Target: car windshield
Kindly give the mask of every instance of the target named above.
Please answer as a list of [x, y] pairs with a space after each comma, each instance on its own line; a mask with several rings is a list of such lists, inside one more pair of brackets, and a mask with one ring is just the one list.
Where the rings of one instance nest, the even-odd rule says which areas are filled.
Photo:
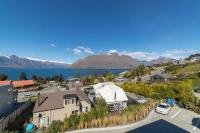
[[160, 104], [159, 107], [161, 108], [165, 108], [165, 109], [169, 107], [166, 105], [164, 105]]

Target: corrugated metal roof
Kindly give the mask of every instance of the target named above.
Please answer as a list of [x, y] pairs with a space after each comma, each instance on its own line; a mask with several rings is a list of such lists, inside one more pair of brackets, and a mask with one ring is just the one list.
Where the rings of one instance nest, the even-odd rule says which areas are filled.
[[28, 80], [14, 81], [10, 81], [6, 80], [8, 81], [0, 81], [0, 84], [7, 85], [13, 85], [14, 87], [18, 87], [29, 86], [34, 84], [34, 81], [32, 80]]

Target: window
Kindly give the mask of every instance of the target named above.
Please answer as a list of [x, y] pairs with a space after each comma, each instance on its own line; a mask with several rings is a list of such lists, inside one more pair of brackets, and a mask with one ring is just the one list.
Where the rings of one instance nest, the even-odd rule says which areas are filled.
[[79, 111], [77, 110], [73, 111], [72, 110], [72, 115], [77, 114], [78, 114]]
[[75, 102], [75, 99], [72, 99], [72, 104], [76, 103]]
[[69, 104], [69, 99], [65, 99], [65, 105]]
[[86, 107], [86, 112], [88, 112], [88, 107]]

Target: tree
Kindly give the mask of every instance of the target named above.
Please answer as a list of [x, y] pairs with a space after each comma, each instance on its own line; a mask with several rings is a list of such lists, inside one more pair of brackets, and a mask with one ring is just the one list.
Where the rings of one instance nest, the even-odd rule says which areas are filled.
[[3, 74], [0, 74], [0, 81], [8, 80], [7, 79], [7, 75]]
[[19, 78], [21, 80], [27, 80], [26, 73], [25, 72], [21, 72]]
[[77, 78], [81, 78], [80, 72], [77, 72], [76, 77]]
[[106, 71], [105, 76], [106, 81], [110, 81], [114, 80], [115, 77], [114, 76], [111, 72], [107, 72]]
[[64, 121], [64, 128], [65, 130], [72, 129], [76, 129], [79, 124], [80, 120], [80, 116], [77, 114], [73, 114], [75, 115], [71, 115], [69, 118], [65, 118]]
[[107, 117], [108, 111], [107, 105], [104, 99], [97, 99], [99, 98], [95, 99], [96, 107], [95, 105], [97, 115], [97, 119], [102, 118], [104, 118], [106, 115]]
[[62, 129], [63, 124], [62, 121], [58, 120], [59, 121], [53, 121], [52, 123], [47, 130], [46, 133], [59, 133]]
[[62, 75], [61, 73], [59, 76], [59, 82], [63, 82], [64, 80], [63, 76]]
[[37, 81], [38, 79], [39, 78], [35, 75], [33, 75], [32, 78], [32, 80]]

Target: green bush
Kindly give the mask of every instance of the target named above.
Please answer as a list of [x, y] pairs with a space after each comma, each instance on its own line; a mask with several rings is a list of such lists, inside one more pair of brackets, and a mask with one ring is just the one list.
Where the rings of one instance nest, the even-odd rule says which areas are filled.
[[142, 76], [148, 74], [153, 70], [149, 68], [147, 68], [143, 65], [141, 65], [139, 66], [135, 69], [131, 70], [124, 74], [125, 79], [126, 78], [130, 78], [134, 79], [135, 77]]
[[46, 132], [47, 133], [58, 133], [62, 130], [63, 124], [63, 122], [58, 120], [59, 121], [53, 121], [52, 123], [48, 128]]
[[64, 121], [64, 128], [65, 130], [72, 129], [76, 129], [80, 122], [80, 116], [77, 114], [73, 114], [75, 115], [71, 115], [69, 118], [65, 118]]
[[168, 83], [151, 84], [139, 83], [125, 83], [121, 86], [125, 91], [130, 92], [147, 97], [149, 97], [155, 99], [163, 99], [172, 98], [174, 99], [180, 104], [184, 107], [188, 107], [188, 105], [193, 104], [195, 104], [196, 100], [195, 96], [193, 94], [192, 89], [194, 85], [194, 84], [193, 80], [187, 80], [183, 81], [180, 81]]
[[7, 131], [3, 131], [0, 133], [20, 133], [17, 131], [11, 131], [5, 130]]
[[79, 125], [81, 123], [91, 122], [93, 120], [97, 119], [101, 119], [107, 116], [108, 115], [108, 111], [107, 106], [105, 100], [101, 99], [96, 99], [95, 101], [96, 105], [94, 109], [93, 107], [90, 111], [90, 112], [79, 115], [78, 114], [72, 115], [68, 118], [65, 118], [64, 123], [64, 129], [67, 130], [72, 129], [76, 129]]
[[101, 99], [96, 99], [95, 102], [96, 106], [95, 109], [96, 107], [97, 119], [102, 118], [106, 116], [107, 116], [108, 112], [107, 104], [106, 104], [105, 100]]

